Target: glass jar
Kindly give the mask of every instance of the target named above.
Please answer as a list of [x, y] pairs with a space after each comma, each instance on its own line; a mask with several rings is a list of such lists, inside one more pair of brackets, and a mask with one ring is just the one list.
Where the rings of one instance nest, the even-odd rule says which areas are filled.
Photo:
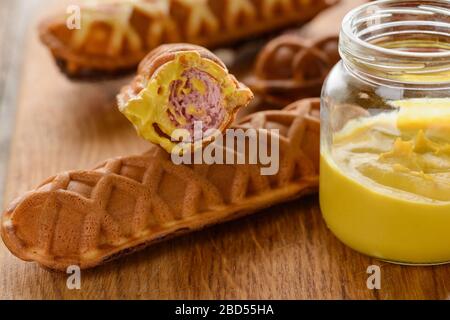
[[341, 62], [331, 72], [323, 89], [321, 112], [321, 149], [320, 204], [326, 224], [340, 240], [357, 251], [387, 261], [405, 264], [437, 264], [450, 262], [450, 0], [430, 0], [416, 1], [390, 0], [372, 2], [350, 12], [343, 21], [340, 39]]

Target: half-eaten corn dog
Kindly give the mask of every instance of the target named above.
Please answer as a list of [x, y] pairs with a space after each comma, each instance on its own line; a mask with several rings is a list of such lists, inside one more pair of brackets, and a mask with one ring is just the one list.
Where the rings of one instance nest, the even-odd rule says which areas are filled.
[[[253, 97], [252, 91], [237, 81], [233, 75], [229, 74], [225, 65], [211, 52], [201, 47], [185, 44], [171, 44], [161, 46], [151, 52], [141, 63], [137, 75], [130, 85], [123, 88], [118, 97], [119, 110], [132, 122], [140, 136], [153, 143], [158, 144], [168, 152], [172, 152], [175, 146], [179, 146], [181, 150], [191, 150], [211, 142], [234, 122], [237, 111], [248, 104]], [[183, 139], [183, 147], [179, 142]]]

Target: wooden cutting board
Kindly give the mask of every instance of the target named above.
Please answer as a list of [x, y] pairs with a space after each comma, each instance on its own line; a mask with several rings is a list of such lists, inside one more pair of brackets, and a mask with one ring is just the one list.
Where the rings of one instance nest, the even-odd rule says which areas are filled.
[[[0, 246], [0, 298], [5, 299], [208, 299], [408, 299], [450, 299], [450, 266], [422, 267], [407, 267], [388, 264], [359, 254], [341, 244], [327, 229], [321, 217], [316, 195], [305, 199], [274, 207], [253, 216], [206, 230], [151, 247], [141, 252], [93, 270], [82, 272], [82, 289], [72, 291], [66, 288], [67, 275], [47, 271], [32, 263], [25, 263], [12, 256], [1, 242]], [[4, 206], [27, 190], [31, 189], [49, 176], [64, 170], [90, 168], [106, 158], [143, 152], [149, 145], [137, 137], [130, 125], [115, 107], [115, 93], [127, 80], [104, 83], [71, 83], [59, 73], [47, 51], [38, 41], [33, 21], [26, 37], [22, 58], [22, 71], [19, 77], [11, 77], [7, 81], [20, 81], [18, 92], [17, 103], [8, 107], [16, 109], [15, 116], [5, 121], [13, 121], [13, 137], [8, 156], [0, 158], [9, 158], [4, 198]], [[368, 276], [366, 269], [373, 264], [381, 267], [381, 290], [368, 290], [366, 283]]]

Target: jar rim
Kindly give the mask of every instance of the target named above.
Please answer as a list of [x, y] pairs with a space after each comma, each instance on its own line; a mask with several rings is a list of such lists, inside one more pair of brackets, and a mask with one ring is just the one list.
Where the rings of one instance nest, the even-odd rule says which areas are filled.
[[[389, 48], [382, 47], [371, 43], [360, 38], [353, 29], [354, 21], [360, 14], [372, 8], [375, 9], [381, 9], [373, 13], [379, 15], [381, 18], [391, 14], [389, 13], [383, 14], [382, 6], [390, 5], [393, 4], [397, 6], [402, 3], [411, 3], [411, 1], [403, 0], [378, 0], [367, 3], [352, 10], [344, 17], [342, 24], [342, 33], [351, 41], [365, 48], [381, 54], [407, 58], [433, 59], [450, 58], [450, 50], [439, 52], [415, 52], [405, 51]], [[449, 5], [450, 1], [446, 0], [423, 0], [417, 1], [419, 5], [417, 9], [414, 8], [416, 14], [418, 9], [425, 14], [430, 13], [432, 14], [439, 13], [450, 16], [450, 9], [444, 8], [443, 7], [429, 6], [430, 3], [435, 5], [439, 3]], [[430, 25], [438, 23], [434, 21], [429, 21]], [[450, 29], [450, 23], [445, 23], [448, 28]], [[448, 36], [450, 37], [450, 31]]]

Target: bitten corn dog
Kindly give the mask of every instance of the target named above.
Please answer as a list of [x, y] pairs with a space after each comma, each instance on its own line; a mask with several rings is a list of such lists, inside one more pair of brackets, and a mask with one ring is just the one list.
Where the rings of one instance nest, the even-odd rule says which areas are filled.
[[271, 129], [278, 129], [280, 141], [280, 168], [278, 174], [271, 176], [260, 175], [261, 164], [247, 165], [174, 165], [168, 153], [154, 145], [146, 154], [107, 160], [94, 170], [66, 172], [49, 179], [39, 187], [13, 202], [2, 216], [1, 233], [4, 242], [12, 253], [23, 260], [36, 262], [51, 269], [63, 270], [72, 265], [77, 265], [84, 269], [97, 266], [165, 239], [244, 216], [266, 207], [297, 198], [316, 191], [318, 186], [319, 158], [319, 99], [298, 101], [281, 111], [276, 110], [253, 114], [239, 122], [235, 128], [255, 128], [259, 135]]
[[[140, 64], [138, 74], [131, 84], [123, 88], [118, 98], [119, 109], [134, 125], [140, 135], [151, 142], [158, 144], [168, 152], [172, 152], [174, 147], [178, 145], [184, 149], [193, 149], [211, 142], [218, 135], [228, 128], [235, 119], [237, 111], [248, 104], [253, 97], [252, 92], [229, 74], [225, 65], [212, 53], [201, 47], [185, 44], [162, 45], [150, 53]], [[189, 137], [184, 140], [184, 146], [173, 136], [176, 129], [183, 129]]]
[[231, 43], [245, 38], [309, 20], [324, 9], [337, 2], [337, 0], [133, 0], [103, 0], [82, 7], [79, 28], [76, 28], [76, 18], [62, 14], [49, 18], [42, 22], [39, 28], [42, 41], [48, 46], [60, 67], [69, 77], [91, 79], [101, 77], [113, 76], [132, 71], [149, 51], [163, 43], [185, 42], [205, 46], [209, 48]]

